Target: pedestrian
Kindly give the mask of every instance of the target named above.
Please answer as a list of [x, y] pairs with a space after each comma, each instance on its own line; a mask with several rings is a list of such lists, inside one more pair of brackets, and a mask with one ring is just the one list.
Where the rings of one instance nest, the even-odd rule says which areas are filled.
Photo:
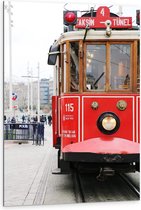
[[8, 123], [10, 123], [10, 117], [8, 117], [7, 122]]
[[40, 122], [44, 122], [44, 116], [42, 114], [40, 121]]
[[50, 114], [48, 117], [48, 123], [50, 127], [52, 123], [52, 116]]
[[25, 120], [25, 116], [23, 114], [22, 118], [23, 124]]
[[47, 120], [46, 116], [44, 116], [44, 120], [47, 125]]
[[5, 114], [4, 117], [4, 123], [6, 123], [6, 119], [7, 119]]
[[39, 121], [38, 120], [37, 115], [35, 118], [35, 122]]
[[16, 123], [16, 121], [15, 117], [12, 117], [11, 122], [12, 123]]
[[30, 123], [30, 117], [28, 115], [28, 123]]

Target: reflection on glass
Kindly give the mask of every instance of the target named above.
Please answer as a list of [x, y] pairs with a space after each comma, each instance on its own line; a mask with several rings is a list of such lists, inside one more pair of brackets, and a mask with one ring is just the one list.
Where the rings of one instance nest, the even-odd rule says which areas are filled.
[[106, 49], [105, 45], [87, 45], [86, 60], [86, 89], [89, 90], [104, 90], [105, 82], [105, 75], [106, 57]]
[[116, 90], [122, 90], [129, 89], [130, 87], [130, 45], [128, 44], [114, 44], [112, 45], [111, 46], [111, 59], [110, 61], [111, 67], [110, 81], [111, 89]]
[[64, 71], [64, 78], [63, 76], [64, 80], [64, 92], [66, 92], [66, 44], [64, 44], [64, 52], [63, 57], [64, 55], [63, 59], [64, 65], [63, 63]]
[[78, 54], [79, 50], [79, 46], [78, 42], [74, 42], [70, 43], [70, 91], [73, 92], [78, 92], [79, 88], [79, 72], [78, 74], [79, 66], [79, 58]]

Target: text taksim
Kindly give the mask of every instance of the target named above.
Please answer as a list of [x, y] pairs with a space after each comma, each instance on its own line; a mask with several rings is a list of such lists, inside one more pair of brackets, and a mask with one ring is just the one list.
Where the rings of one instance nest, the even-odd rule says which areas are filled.
[[78, 25], [84, 26], [89, 25], [90, 26], [94, 26], [95, 24], [95, 23], [94, 19], [78, 19]]

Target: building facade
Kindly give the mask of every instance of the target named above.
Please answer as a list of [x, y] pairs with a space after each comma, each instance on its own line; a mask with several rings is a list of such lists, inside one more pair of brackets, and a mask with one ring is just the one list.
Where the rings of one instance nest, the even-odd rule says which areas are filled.
[[41, 79], [40, 82], [40, 106], [42, 107], [48, 104], [49, 104], [49, 94], [50, 96], [49, 89], [49, 79]]
[[[13, 107], [15, 105], [17, 105], [19, 109], [23, 110], [27, 110], [28, 106], [28, 102], [29, 104], [29, 108], [35, 110], [37, 110], [38, 96], [38, 82], [37, 80], [35, 81], [30, 81], [29, 84], [20, 82], [12, 84], [12, 88], [13, 92], [17, 94], [17, 99], [11, 103], [13, 103]], [[46, 107], [51, 108], [51, 100], [53, 93], [53, 79], [48, 79], [44, 78], [40, 80], [40, 108], [43, 109]], [[9, 108], [9, 83], [5, 82], [4, 85], [4, 110], [10, 109]], [[11, 97], [12, 99], [12, 96]]]

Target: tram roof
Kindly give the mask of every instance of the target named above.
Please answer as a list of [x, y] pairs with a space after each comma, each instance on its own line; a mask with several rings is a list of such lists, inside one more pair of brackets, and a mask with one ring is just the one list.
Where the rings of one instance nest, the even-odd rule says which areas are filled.
[[[138, 30], [112, 30], [111, 36], [110, 37], [106, 37], [105, 32], [107, 31], [103, 30], [89, 30], [86, 37], [85, 41], [97, 41], [118, 40], [123, 40], [127, 41], [132, 40], [136, 40], [140, 39], [140, 31]], [[83, 40], [85, 34], [85, 30], [80, 30], [76, 31], [72, 31], [61, 34], [61, 35], [57, 41], [59, 45], [60, 44], [68, 40]]]

